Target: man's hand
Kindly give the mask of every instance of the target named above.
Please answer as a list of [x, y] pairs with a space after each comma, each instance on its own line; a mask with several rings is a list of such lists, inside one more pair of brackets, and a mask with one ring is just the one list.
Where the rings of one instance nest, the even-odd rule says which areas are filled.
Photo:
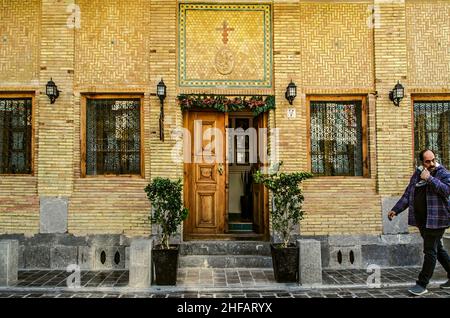
[[420, 176], [421, 178], [422, 179], [426, 181], [430, 176], [430, 172], [425, 168], [422, 172]]
[[392, 211], [391, 210], [388, 214], [388, 218], [391, 222], [392, 220], [396, 215], [396, 212]]

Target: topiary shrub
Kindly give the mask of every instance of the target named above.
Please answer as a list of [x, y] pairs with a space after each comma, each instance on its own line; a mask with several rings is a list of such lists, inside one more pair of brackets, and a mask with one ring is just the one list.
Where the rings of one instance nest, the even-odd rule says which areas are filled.
[[302, 209], [302, 203], [304, 200], [300, 186], [301, 182], [314, 176], [308, 172], [300, 172], [286, 173], [280, 172], [280, 168], [283, 162], [279, 162], [277, 170], [267, 174], [262, 174], [259, 170], [253, 176], [256, 183], [261, 183], [273, 193], [274, 207], [271, 212], [271, 217], [273, 230], [280, 235], [283, 242], [282, 247], [288, 247], [293, 227], [298, 224], [303, 218], [304, 211]]
[[153, 214], [150, 215], [150, 223], [160, 225], [161, 235], [161, 245], [163, 249], [169, 249], [169, 242], [172, 235], [176, 233], [178, 226], [188, 217], [188, 209], [183, 205], [182, 198], [182, 187], [181, 180], [173, 181], [167, 178], [157, 177], [148, 184], [145, 189], [147, 196], [151, 203], [153, 208]]

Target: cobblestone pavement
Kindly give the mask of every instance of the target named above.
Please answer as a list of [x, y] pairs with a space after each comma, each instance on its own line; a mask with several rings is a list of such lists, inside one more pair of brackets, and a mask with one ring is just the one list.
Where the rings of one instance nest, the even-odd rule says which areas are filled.
[[345, 288], [330, 289], [318, 290], [314, 289], [304, 290], [295, 290], [291, 289], [281, 290], [238, 290], [228, 291], [224, 290], [214, 292], [192, 291], [181, 290], [170, 292], [161, 291], [157, 292], [103, 292], [99, 291], [95, 292], [89, 292], [75, 291], [71, 292], [65, 291], [58, 291], [52, 292], [51, 290], [43, 291], [6, 291], [0, 292], [0, 298], [250, 298], [348, 298], [450, 298], [450, 290], [444, 290], [437, 288], [430, 288], [428, 293], [420, 297], [416, 297], [409, 294], [405, 288], [368, 288], [364, 289], [358, 288], [355, 289]]
[[[381, 269], [380, 282], [381, 286], [367, 284], [370, 273], [364, 270], [323, 270], [323, 285], [311, 288], [293, 283], [289, 284], [275, 283], [272, 269], [218, 269], [188, 268], [180, 269], [178, 273], [178, 281], [176, 286], [156, 286], [143, 290], [135, 290], [128, 288], [129, 273], [125, 270], [103, 271], [81, 271], [81, 286], [75, 290], [67, 288], [67, 278], [72, 274], [61, 270], [44, 271], [40, 270], [20, 271], [18, 285], [8, 288], [0, 288], [0, 298], [174, 298], [318, 298], [401, 298], [410, 297], [406, 287], [413, 285], [420, 269], [415, 267]], [[430, 286], [429, 293], [421, 297], [444, 298], [450, 298], [450, 290], [439, 289], [437, 285], [447, 280], [445, 272], [442, 268], [437, 268]]]

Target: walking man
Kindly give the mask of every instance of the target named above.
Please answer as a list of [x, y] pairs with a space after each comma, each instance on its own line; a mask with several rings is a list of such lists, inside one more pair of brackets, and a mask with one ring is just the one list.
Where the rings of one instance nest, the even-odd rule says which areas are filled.
[[423, 266], [415, 286], [407, 290], [411, 293], [418, 296], [427, 293], [427, 286], [433, 274], [436, 264], [437, 259], [447, 273], [448, 281], [440, 286], [442, 289], [450, 289], [450, 257], [443, 247], [442, 242], [442, 238], [446, 228], [450, 227], [450, 173], [443, 166], [436, 162], [435, 155], [432, 150], [426, 149], [419, 153], [419, 159], [422, 164], [414, 173], [411, 178], [410, 182], [401, 198], [388, 214], [389, 221], [409, 207], [408, 225], [417, 226], [419, 229], [424, 242], [423, 248], [424, 258]]

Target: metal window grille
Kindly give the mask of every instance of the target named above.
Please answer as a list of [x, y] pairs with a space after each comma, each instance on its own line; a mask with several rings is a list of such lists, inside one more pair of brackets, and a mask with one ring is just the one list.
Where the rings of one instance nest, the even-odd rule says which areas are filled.
[[31, 163], [32, 123], [32, 98], [0, 98], [0, 174], [31, 174]]
[[112, 174], [140, 174], [140, 153], [141, 149], [140, 144], [140, 99], [87, 99], [86, 134], [86, 175]]
[[311, 101], [310, 106], [311, 134], [311, 159], [312, 173], [318, 176], [363, 176], [362, 142], [362, 101], [356, 101], [330, 102], [320, 101]]
[[414, 101], [414, 139], [416, 164], [418, 165], [422, 164], [418, 160], [418, 155], [420, 151], [426, 148], [433, 150], [438, 161], [448, 168], [450, 164], [450, 101]]

